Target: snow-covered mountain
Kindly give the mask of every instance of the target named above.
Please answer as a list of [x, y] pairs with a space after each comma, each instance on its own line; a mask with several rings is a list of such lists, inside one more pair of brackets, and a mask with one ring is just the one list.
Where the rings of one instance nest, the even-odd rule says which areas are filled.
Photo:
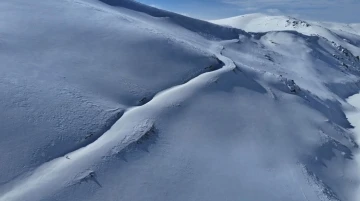
[[293, 17], [285, 16], [271, 16], [263, 14], [255, 13], [257, 14], [250, 14], [212, 21], [214, 23], [242, 29], [249, 32], [258, 32], [281, 31], [295, 31], [308, 36], [319, 36], [331, 41], [334, 45], [341, 46], [350, 50], [353, 54], [360, 55], [360, 24], [346, 24], [327, 22], [320, 22], [306, 21], [298, 19]]
[[337, 25], [328, 23], [300, 22], [291, 18], [288, 25], [268, 19], [269, 24], [280, 24], [269, 28], [256, 22], [257, 15], [244, 20], [224, 20], [215, 22], [232, 26], [222, 26], [154, 8], [129, 0], [0, 0], [0, 118], [0, 201], [29, 201], [198, 200], [297, 200], [329, 200], [356, 201], [359, 191], [359, 176], [355, 133], [345, 114], [356, 109], [346, 99], [359, 92], [360, 73], [359, 48], [360, 41], [356, 26]]

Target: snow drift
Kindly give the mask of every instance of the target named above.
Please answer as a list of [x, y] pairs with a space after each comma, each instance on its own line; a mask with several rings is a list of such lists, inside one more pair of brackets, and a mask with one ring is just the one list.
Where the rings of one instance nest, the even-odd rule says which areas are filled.
[[121, 0], [62, 0], [36, 1], [14, 0], [0, 2], [0, 56], [2, 63], [0, 68], [1, 118], [0, 137], [0, 201], [101, 200], [333, 200], [351, 201], [356, 199], [359, 182], [358, 166], [354, 156], [358, 147], [345, 112], [354, 108], [345, 99], [359, 91], [359, 37], [355, 32], [337, 33], [334, 28], [312, 30], [316, 35], [299, 30], [242, 30], [237, 27], [221, 26], [150, 7], [133, 1]]

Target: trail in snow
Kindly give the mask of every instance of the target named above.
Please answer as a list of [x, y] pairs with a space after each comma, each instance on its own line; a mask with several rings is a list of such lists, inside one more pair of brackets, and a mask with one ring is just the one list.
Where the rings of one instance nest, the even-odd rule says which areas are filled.
[[217, 76], [224, 73], [230, 72], [237, 67], [232, 60], [222, 55], [221, 51], [225, 48], [221, 44], [236, 42], [239, 40], [231, 40], [218, 43], [215, 43], [211, 46], [210, 50], [218, 59], [224, 63], [223, 67], [217, 70], [201, 74], [182, 85], [172, 87], [159, 93], [149, 102], [141, 106], [134, 107], [126, 111], [120, 119], [106, 132], [98, 139], [87, 146], [70, 153], [63, 157], [55, 159], [37, 168], [32, 175], [22, 181], [18, 181], [14, 183], [12, 189], [1, 196], [0, 201], [32, 201], [40, 199], [53, 194], [63, 188], [83, 181], [93, 176], [92, 167], [95, 163], [104, 159], [104, 158], [118, 153], [130, 144], [138, 140], [152, 128], [156, 122], [156, 116], [165, 105], [171, 105], [180, 99], [185, 99], [207, 84]]

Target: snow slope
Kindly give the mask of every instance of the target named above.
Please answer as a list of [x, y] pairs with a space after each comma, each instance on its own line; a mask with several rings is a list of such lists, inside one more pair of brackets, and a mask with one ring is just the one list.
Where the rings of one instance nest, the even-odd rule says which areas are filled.
[[[358, 147], [344, 111], [352, 107], [345, 100], [359, 91], [360, 61], [356, 60], [356, 51], [347, 53], [328, 38], [292, 31], [248, 33], [240, 29], [221, 26], [150, 7], [133, 1], [123, 0], [53, 0], [43, 1], [9, 0], [0, 2], [0, 59], [0, 98], [1, 121], [0, 134], [0, 201], [21, 201], [176, 200], [329, 200], [356, 201], [359, 187], [358, 164], [354, 156]], [[344, 41], [342, 47], [358, 48], [357, 44]]]
[[211, 21], [214, 23], [239, 28], [249, 32], [257, 32], [280, 31], [295, 31], [309, 36], [314, 35], [320, 36], [325, 38], [329, 40], [334, 43], [334, 46], [346, 48], [356, 55], [360, 55], [360, 24], [346, 24], [326, 22], [320, 22], [306, 21], [292, 17], [286, 16], [270, 16], [262, 14], [257, 13], [255, 14], [251, 14], [233, 17], [231, 18], [217, 20]]
[[[355, 135], [357, 142], [359, 142], [360, 138], [360, 93], [358, 93], [348, 98], [347, 100], [353, 107], [347, 111], [346, 115], [349, 120], [354, 127], [353, 131]], [[358, 188], [358, 190], [356, 192], [355, 198], [358, 199], [360, 198], [360, 188]], [[356, 157], [356, 160], [359, 164], [360, 160], [360, 154], [358, 154], [354, 157]]]
[[[210, 54], [196, 47], [196, 45], [162, 32], [152, 26], [144, 26], [145, 22], [130, 17], [130, 16], [112, 11], [99, 11], [88, 6], [71, 1], [38, 1], [31, 4], [20, 1], [3, 1], [0, 6], [6, 11], [1, 14], [1, 27], [6, 27], [1, 30], [1, 54], [2, 66], [0, 75], [1, 79], [1, 97], [7, 97], [0, 102], [3, 114], [1, 136], [1, 160], [10, 163], [4, 167], [5, 174], [0, 175], [1, 184], [29, 169], [87, 144], [88, 139], [93, 141], [109, 128], [128, 107], [143, 104], [158, 92], [174, 85], [180, 84], [205, 71], [210, 65], [219, 66], [218, 61]], [[158, 79], [168, 77], [172, 79]]]

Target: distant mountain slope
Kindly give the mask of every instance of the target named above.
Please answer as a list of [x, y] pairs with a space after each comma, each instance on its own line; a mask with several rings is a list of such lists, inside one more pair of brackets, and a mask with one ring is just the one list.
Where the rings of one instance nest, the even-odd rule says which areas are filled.
[[[256, 13], [252, 14], [248, 14], [224, 19], [212, 20], [213, 23], [218, 24], [226, 25], [238, 28], [241, 28], [246, 31], [253, 32], [273, 31], [286, 30], [299, 30], [305, 32], [303, 33], [314, 31], [320, 27], [324, 29], [329, 29], [333, 31], [338, 31], [347, 32], [355, 35], [359, 35], [360, 28], [360, 24], [352, 23], [354, 24], [349, 24], [329, 22], [320, 22], [304, 20], [298, 19], [294, 17], [286, 16], [278, 16], [268, 15], [260, 13]], [[317, 27], [315, 28], [311, 26]]]
[[257, 32], [280, 31], [296, 31], [303, 34], [308, 35], [318, 35], [336, 43], [339, 47], [340, 45], [350, 50], [353, 54], [360, 55], [360, 24], [347, 24], [324, 22], [315, 22], [302, 20], [291, 17], [285, 16], [269, 16], [262, 14], [249, 14], [225, 19], [216, 20], [212, 21], [214, 23], [223, 25], [227, 25], [233, 27], [242, 29], [249, 32]]
[[311, 23], [313, 23], [318, 25], [321, 26], [328, 28], [334, 31], [347, 32], [355, 35], [359, 35], [360, 33], [360, 23], [356, 23], [348, 24], [343, 23], [325, 22], [315, 22], [315, 21]]
[[311, 24], [312, 29], [294, 19], [283, 23], [282, 18], [268, 21], [269, 27], [259, 24], [264, 16], [254, 15], [231, 28], [210, 23], [154, 8], [129, 0], [8, 0], [0, 2], [0, 119], [0, 201], [97, 201], [130, 200], [134, 201], [157, 200], [259, 200], [356, 201], [360, 182], [356, 157], [358, 145], [344, 112], [355, 109], [345, 101], [350, 96], [360, 91], [360, 61], [357, 56], [358, 36], [349, 30], [341, 36], [342, 31]]

